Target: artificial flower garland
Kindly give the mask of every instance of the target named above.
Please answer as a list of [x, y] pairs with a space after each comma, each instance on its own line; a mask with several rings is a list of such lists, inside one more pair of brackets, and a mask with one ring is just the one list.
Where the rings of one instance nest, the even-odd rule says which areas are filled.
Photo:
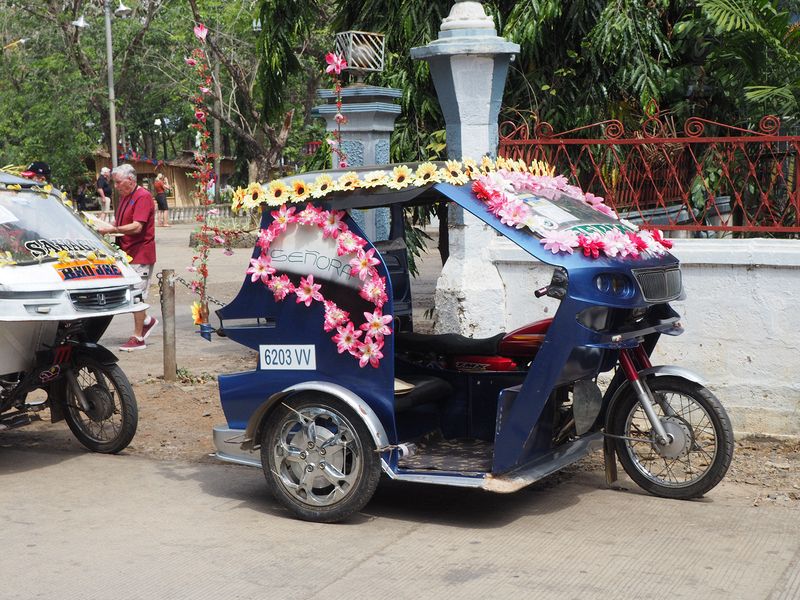
[[[262, 250], [257, 258], [251, 259], [247, 272], [253, 283], [260, 281], [271, 290], [276, 301], [282, 301], [294, 293], [297, 302], [309, 307], [315, 302], [322, 302], [324, 306], [324, 319], [323, 328], [325, 332], [337, 331], [332, 338], [340, 354], [347, 352], [359, 361], [359, 366], [363, 368], [368, 364], [377, 369], [383, 356], [384, 336], [391, 334], [392, 315], [383, 313], [383, 306], [388, 300], [385, 277], [381, 277], [375, 267], [380, 263], [374, 248], [364, 249], [368, 242], [350, 230], [344, 221], [345, 211], [324, 210], [309, 203], [298, 213], [296, 207], [281, 206], [279, 210], [271, 212], [273, 220], [269, 227], [259, 231], [257, 246]], [[358, 277], [360, 281], [360, 296], [374, 305], [374, 312], [363, 312], [365, 321], [356, 327], [349, 314], [323, 295], [322, 285], [315, 282], [312, 273], [302, 278], [296, 287], [286, 274], [276, 275], [276, 269], [272, 266], [269, 251], [271, 244], [288, 230], [290, 225], [316, 227], [322, 230], [323, 239], [330, 238], [336, 240], [338, 256], [353, 256], [349, 263], [351, 277]]]
[[[462, 161], [448, 160], [441, 168], [431, 162], [422, 163], [414, 169], [406, 165], [395, 166], [390, 170], [376, 170], [360, 175], [355, 172], [347, 172], [335, 179], [326, 174], [321, 174], [312, 182], [297, 178], [287, 184], [279, 179], [264, 185], [254, 182], [246, 188], [238, 188], [234, 194], [232, 205], [234, 211], [259, 209], [262, 204], [274, 206], [322, 198], [334, 192], [368, 189], [383, 186], [396, 190], [413, 186], [420, 187], [439, 181], [461, 186], [473, 180], [473, 191], [504, 224], [517, 228], [527, 227], [543, 236], [540, 241], [544, 248], [554, 253], [564, 252], [572, 254], [577, 247], [588, 257], [596, 259], [603, 255], [609, 257], [638, 257], [645, 253], [662, 256], [673, 244], [658, 230], [640, 230], [636, 225], [618, 217], [615, 211], [604, 203], [604, 199], [570, 184], [564, 175], [554, 176], [554, 168], [541, 161], [535, 161], [529, 165], [522, 160], [483, 157], [479, 163], [468, 158]], [[526, 191], [534, 194], [543, 189], [557, 190], [581, 200], [594, 209], [618, 221], [622, 227], [602, 232], [584, 234], [569, 230], [543, 232], [542, 224], [517, 194]]]

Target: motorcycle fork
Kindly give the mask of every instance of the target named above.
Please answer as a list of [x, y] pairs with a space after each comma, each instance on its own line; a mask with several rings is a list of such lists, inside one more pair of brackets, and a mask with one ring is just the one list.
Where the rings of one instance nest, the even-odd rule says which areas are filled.
[[649, 358], [639, 345], [633, 352], [629, 349], [621, 349], [619, 359], [620, 365], [648, 419], [656, 436], [656, 440], [659, 444], [666, 445], [671, 442], [671, 437], [665, 430], [654, 408], [656, 401], [649, 387], [639, 376], [635, 361], [639, 362], [643, 368], [648, 368], [650, 364]]

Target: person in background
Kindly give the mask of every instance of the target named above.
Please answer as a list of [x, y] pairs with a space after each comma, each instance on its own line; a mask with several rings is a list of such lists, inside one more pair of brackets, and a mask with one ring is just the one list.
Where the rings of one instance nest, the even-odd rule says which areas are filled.
[[25, 171], [21, 173], [21, 176], [32, 180], [38, 183], [48, 183], [51, 171], [49, 165], [45, 162], [37, 161], [30, 164]]
[[96, 189], [101, 201], [101, 210], [107, 212], [111, 210], [112, 191], [109, 179], [111, 170], [107, 167], [102, 167], [100, 171], [100, 175], [97, 180]]
[[[101, 234], [122, 234], [119, 243], [120, 248], [132, 257], [131, 265], [141, 277], [142, 281], [136, 289], [142, 291], [142, 299], [146, 300], [156, 259], [155, 230], [155, 209], [154, 200], [149, 191], [137, 184], [136, 172], [131, 164], [123, 164], [112, 170], [111, 177], [119, 197], [119, 201], [115, 216], [115, 225], [100, 226], [96, 230]], [[145, 311], [133, 312], [134, 322], [134, 332], [128, 341], [118, 348], [123, 351], [133, 351], [146, 348], [146, 339], [159, 321], [154, 317], [147, 315]]]
[[85, 182], [81, 182], [78, 186], [77, 191], [75, 197], [76, 206], [78, 211], [83, 211], [87, 209], [87, 198], [86, 191], [87, 185]]
[[158, 211], [159, 222], [159, 226], [166, 227], [170, 227], [168, 220], [168, 214], [167, 193], [170, 188], [169, 183], [163, 173], [159, 173], [156, 178], [153, 184]]

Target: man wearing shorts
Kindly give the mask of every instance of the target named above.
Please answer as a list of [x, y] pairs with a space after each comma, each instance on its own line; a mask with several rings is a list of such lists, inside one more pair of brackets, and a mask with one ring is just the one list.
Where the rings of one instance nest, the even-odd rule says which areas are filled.
[[[111, 177], [119, 196], [119, 203], [116, 211], [115, 226], [99, 227], [98, 232], [102, 234], [115, 233], [123, 234], [118, 243], [121, 249], [132, 257], [131, 265], [142, 278], [141, 284], [136, 288], [142, 292], [142, 300], [146, 299], [156, 259], [155, 236], [155, 215], [154, 200], [149, 191], [138, 185], [135, 169], [130, 164], [124, 164], [112, 169]], [[134, 333], [126, 343], [118, 348], [123, 351], [132, 351], [146, 348], [146, 339], [158, 322], [156, 318], [147, 315], [145, 311], [133, 312], [134, 322]]]

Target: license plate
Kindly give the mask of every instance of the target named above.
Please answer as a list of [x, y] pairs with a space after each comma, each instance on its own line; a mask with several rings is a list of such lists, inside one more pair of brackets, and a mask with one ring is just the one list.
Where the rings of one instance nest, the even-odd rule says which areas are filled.
[[259, 345], [260, 370], [316, 370], [315, 345]]

